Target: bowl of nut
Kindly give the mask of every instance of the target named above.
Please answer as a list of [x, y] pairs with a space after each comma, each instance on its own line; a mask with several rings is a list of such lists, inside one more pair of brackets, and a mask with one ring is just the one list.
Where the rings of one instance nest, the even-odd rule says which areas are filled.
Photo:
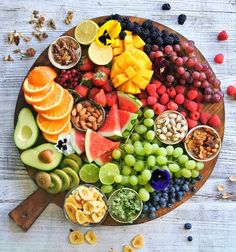
[[170, 145], [176, 144], [182, 141], [185, 137], [188, 131], [188, 125], [186, 120], [184, 116], [178, 112], [173, 110], [167, 110], [159, 115], [156, 119], [155, 121], [154, 128], [156, 135], [156, 136], [162, 143], [167, 144], [172, 144]]
[[56, 40], [49, 46], [48, 53], [48, 57], [51, 63], [56, 67], [60, 69], [69, 69], [73, 67], [79, 62], [81, 55], [81, 49], [80, 45], [73, 37], [67, 36], [62, 36]]
[[215, 158], [218, 154], [220, 150], [221, 146], [221, 140], [216, 130], [211, 127], [203, 125], [199, 125], [190, 130], [184, 140], [184, 144], [186, 151], [190, 157], [196, 160], [197, 161], [206, 162], [211, 160]]
[[73, 125], [77, 130], [85, 132], [87, 129], [91, 129], [95, 131], [99, 129], [103, 124], [105, 120], [105, 112], [103, 108], [104, 107], [102, 107], [91, 100], [82, 100], [84, 101], [79, 101], [74, 107], [72, 110], [71, 115], [71, 121]]

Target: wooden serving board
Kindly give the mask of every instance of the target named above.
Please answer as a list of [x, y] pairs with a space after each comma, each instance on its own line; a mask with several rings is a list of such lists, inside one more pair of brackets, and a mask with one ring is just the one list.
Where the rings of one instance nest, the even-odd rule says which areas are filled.
[[[27, 231], [34, 222], [48, 205], [48, 204], [53, 203], [57, 204], [59, 207], [63, 208], [64, 200], [66, 193], [61, 193], [56, 195], [48, 194], [44, 190], [39, 188], [18, 206], [8, 214], [24, 231]], [[221, 126], [217, 130], [222, 140], [223, 140], [225, 119], [224, 104], [224, 100], [219, 103], [215, 104], [208, 104], [204, 106], [203, 111], [205, 111], [218, 114], [222, 122]], [[207, 180], [213, 170], [217, 160], [218, 156], [215, 159], [205, 164], [205, 168], [201, 171], [201, 175], [203, 176], [202, 180], [196, 183], [197, 190], [199, 190]], [[17, 118], [20, 110], [24, 107], [28, 107], [33, 110], [31, 106], [26, 103], [24, 99], [22, 88], [21, 87], [18, 97], [15, 110], [14, 123], [16, 125]], [[162, 208], [157, 211], [157, 216], [159, 217], [164, 215], [173, 210], [180, 205], [192, 197], [193, 193], [189, 191], [180, 202], [176, 202], [171, 208]], [[53, 67], [50, 63], [47, 55], [48, 49], [47, 47], [37, 59], [29, 71], [31, 71], [34, 67], [42, 65], [48, 65]], [[155, 26], [162, 30], [165, 29], [171, 32], [175, 33], [179, 36], [181, 41], [187, 41], [186, 38], [175, 31], [161, 24], [154, 22]], [[121, 225], [122, 224], [115, 222], [109, 215], [102, 225], [115, 226]], [[195, 52], [197, 56], [201, 63], [208, 63], [205, 58], [195, 46]], [[29, 176], [33, 179], [35, 170], [30, 168], [31, 167], [26, 167]], [[132, 21], [142, 23], [146, 19], [135, 17], [130, 17]], [[74, 36], [74, 27], [69, 30], [62, 35]], [[149, 221], [148, 217], [143, 219], [139, 219], [133, 224], [138, 224], [143, 223]], [[105, 16], [91, 19], [96, 22], [102, 21], [107, 17]], [[37, 143], [37, 145], [44, 142], [43, 138], [41, 136]], [[82, 53], [85, 53], [85, 48], [82, 48]]]

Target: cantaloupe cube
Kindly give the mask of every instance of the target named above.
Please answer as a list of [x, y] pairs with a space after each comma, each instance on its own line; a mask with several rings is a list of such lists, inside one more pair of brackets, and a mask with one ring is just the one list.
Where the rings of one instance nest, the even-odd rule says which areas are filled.
[[121, 85], [128, 80], [128, 78], [126, 74], [124, 73], [120, 74], [116, 75], [116, 76], [112, 81], [113, 84], [115, 88]]
[[112, 44], [112, 48], [118, 48], [116, 47], [123, 48], [124, 47], [124, 43], [123, 40], [117, 39], [116, 38], [114, 44]]
[[119, 55], [123, 52], [123, 48], [119, 47], [115, 48], [113, 48], [112, 52], [113, 50], [113, 56], [115, 56]]
[[145, 42], [138, 36], [140, 35], [133, 35], [133, 43], [134, 47], [139, 49], [143, 49], [143, 48], [145, 44]]
[[135, 85], [139, 87], [139, 88], [144, 90], [149, 83], [149, 81], [148, 81], [142, 77], [138, 74], [134, 76], [131, 80]]
[[136, 73], [137, 75], [137, 73], [132, 66], [130, 66], [124, 70], [126, 74], [127, 74], [129, 78], [132, 78]]
[[143, 68], [139, 71], [140, 76], [144, 78], [145, 78], [149, 83], [151, 79], [154, 71], [152, 70], [147, 69]]

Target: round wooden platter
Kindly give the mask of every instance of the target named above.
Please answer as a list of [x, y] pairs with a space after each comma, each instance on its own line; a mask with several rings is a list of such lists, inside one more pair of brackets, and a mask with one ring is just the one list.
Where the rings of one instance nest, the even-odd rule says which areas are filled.
[[[27, 231], [29, 228], [41, 213], [45, 209], [49, 203], [56, 203], [58, 206], [63, 207], [64, 197], [65, 199], [65, 193], [61, 193], [57, 195], [51, 195], [47, 193], [41, 189], [39, 189], [30, 196], [17, 207], [8, 214], [23, 230]], [[204, 106], [203, 110], [213, 114], [218, 114], [222, 122], [221, 126], [217, 130], [222, 140], [223, 140], [225, 115], [224, 110], [224, 100], [219, 103], [215, 104], [208, 104]], [[207, 180], [213, 170], [216, 163], [218, 156], [215, 159], [205, 164], [205, 168], [201, 171], [202, 179], [196, 183], [197, 190], [199, 190]], [[162, 208], [157, 211], [157, 218], [164, 215], [173, 210], [180, 205], [192, 197], [193, 193], [189, 191], [180, 202], [176, 202], [171, 208]], [[24, 107], [30, 107], [33, 112], [32, 107], [25, 102], [22, 89], [21, 87], [16, 105], [14, 122], [15, 124], [20, 110]], [[48, 56], [48, 48], [46, 48], [38, 58], [32, 66], [30, 70], [37, 66], [44, 65], [48, 65], [53, 67], [50, 63]], [[173, 30], [159, 23], [155, 22], [153, 24], [161, 30], [165, 29], [170, 32], [175, 33], [179, 36], [181, 41], [188, 41], [185, 37]], [[113, 226], [120, 225], [122, 224], [115, 222], [109, 215], [102, 225], [108, 225]], [[207, 63], [206, 59], [195, 46], [195, 52], [197, 56], [201, 63]], [[35, 170], [30, 168], [31, 167], [26, 167], [28, 173], [31, 178], [35, 177], [34, 176]], [[141, 23], [145, 21], [145, 19], [136, 17], [130, 17], [131, 21], [135, 21]], [[138, 224], [143, 223], [149, 221], [148, 217], [143, 219], [139, 218], [134, 224]], [[69, 30], [62, 35], [74, 36], [74, 27]], [[96, 22], [102, 21], [107, 17], [105, 16], [92, 19]], [[37, 144], [39, 144], [45, 141], [41, 136]], [[82, 49], [82, 53], [85, 54], [87, 49], [84, 46]]]

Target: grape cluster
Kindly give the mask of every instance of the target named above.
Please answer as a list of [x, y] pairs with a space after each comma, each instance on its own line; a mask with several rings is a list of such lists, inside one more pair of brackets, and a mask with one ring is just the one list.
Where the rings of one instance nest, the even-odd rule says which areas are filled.
[[81, 72], [76, 69], [72, 69], [70, 70], [61, 70], [61, 71], [57, 78], [56, 77], [56, 82], [62, 86], [63, 88], [68, 89], [74, 89], [78, 84], [79, 80], [81, 76]]

